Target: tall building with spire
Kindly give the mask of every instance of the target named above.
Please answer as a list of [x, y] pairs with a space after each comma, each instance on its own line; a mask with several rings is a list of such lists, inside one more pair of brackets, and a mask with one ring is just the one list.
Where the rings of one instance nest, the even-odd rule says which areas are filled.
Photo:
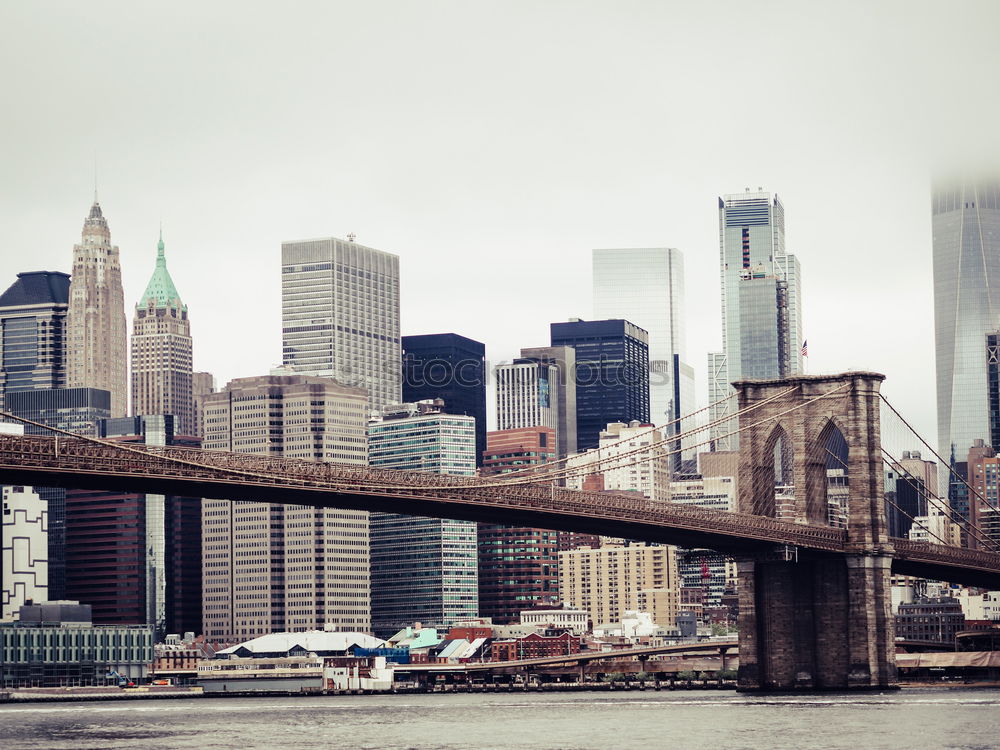
[[153, 415], [166, 414], [174, 416], [177, 434], [194, 435], [196, 430], [193, 409], [192, 380], [192, 342], [187, 307], [182, 302], [166, 266], [165, 249], [161, 230], [157, 250], [156, 266], [142, 297], [136, 305], [131, 342], [132, 383], [132, 408], [135, 415]]
[[126, 366], [127, 327], [118, 247], [111, 244], [109, 227], [95, 194], [95, 200], [84, 223], [81, 243], [74, 246], [69, 305], [67, 317], [67, 388], [85, 387], [103, 389], [111, 393], [111, 413], [113, 417], [126, 417], [128, 396]]

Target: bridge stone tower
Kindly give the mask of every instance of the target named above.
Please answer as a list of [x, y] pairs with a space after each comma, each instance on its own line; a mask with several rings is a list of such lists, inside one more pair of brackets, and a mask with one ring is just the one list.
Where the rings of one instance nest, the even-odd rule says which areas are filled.
[[830, 376], [798, 376], [768, 381], [735, 382], [740, 410], [774, 398], [741, 418], [739, 462], [739, 510], [798, 524], [846, 526], [847, 554], [825, 555], [786, 548], [738, 559], [740, 664], [738, 682], [740, 690], [879, 689], [897, 685], [894, 651], [894, 621], [891, 614], [889, 575], [892, 553], [885, 519], [879, 412], [879, 390], [883, 375], [863, 371]]

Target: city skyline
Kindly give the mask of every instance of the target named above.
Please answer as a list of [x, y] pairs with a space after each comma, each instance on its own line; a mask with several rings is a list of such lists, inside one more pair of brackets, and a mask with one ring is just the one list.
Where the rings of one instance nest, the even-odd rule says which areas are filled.
[[[736, 5], [721, 17], [706, 8], [649, 8], [641, 25], [629, 13], [580, 7], [570, 30], [557, 10], [538, 8], [515, 20], [498, 13], [483, 24], [467, 12], [398, 7], [392, 24], [370, 10], [328, 11], [308, 28], [350, 26], [353, 32], [333, 50], [251, 26], [232, 30], [228, 12], [207, 13], [200, 25], [233, 53], [225, 60], [201, 51], [187, 63], [161, 53], [159, 45], [190, 32], [182, 19], [135, 15], [102, 18], [102, 44], [94, 48], [76, 32], [88, 13], [74, 7], [43, 22], [29, 7], [4, 10], [12, 41], [0, 54], [11, 68], [20, 59], [38, 60], [10, 92], [12, 117], [2, 125], [6, 174], [0, 185], [4, 210], [0, 272], [11, 282], [19, 270], [70, 270], [65, 254], [92, 190], [95, 155], [102, 203], [121, 251], [127, 306], [139, 299], [148, 269], [145, 258], [161, 219], [171, 242], [171, 270], [198, 325], [195, 370], [214, 372], [219, 382], [265, 372], [280, 360], [279, 290], [270, 277], [281, 242], [295, 237], [358, 234], [358, 242], [399, 253], [403, 269], [402, 335], [452, 331], [486, 342], [490, 361], [510, 360], [521, 347], [544, 344], [547, 324], [575, 316], [590, 318], [588, 255], [597, 247], [672, 246], [685, 253], [689, 360], [696, 368], [699, 403], [706, 403], [704, 354], [719, 349], [716, 195], [759, 185], [779, 193], [789, 209], [788, 241], [803, 263], [804, 328], [810, 343], [809, 373], [861, 368], [887, 372], [886, 390], [913, 413], [921, 431], [934, 434], [932, 317], [930, 179], [933, 170], [966, 162], [948, 144], [961, 139], [977, 145], [983, 164], [997, 160], [987, 123], [995, 122], [998, 103], [979, 95], [1000, 54], [989, 41], [999, 10], [974, 2], [949, 15], [928, 4], [910, 4], [906, 13], [851, 5], [815, 23], [799, 14], [785, 12], [780, 28]], [[746, 29], [763, 34], [748, 63], [770, 72], [773, 97], [747, 98], [736, 130], [730, 101], [709, 94], [746, 62]], [[830, 196], [850, 202], [850, 226], [831, 232]], [[94, 81], [100, 81], [105, 117], [82, 118]], [[234, 304], [245, 314], [247, 333], [234, 336], [220, 324]], [[512, 66], [500, 52], [499, 38], [519, 43], [528, 52]], [[956, 97], [971, 103], [960, 127], [947, 113]], [[158, 28], [155, 45], [135, 45], [147, 28]], [[306, 101], [313, 108], [308, 119], [288, 116]], [[431, 39], [417, 42], [409, 24], [428, 29]], [[560, 33], [560, 56], [541, 41]], [[846, 39], [853, 44], [850, 56], [835, 55]], [[598, 61], [591, 52], [598, 43], [610, 53]], [[938, 60], [969, 72], [956, 78]], [[320, 102], [313, 96], [319, 81], [327, 93]], [[510, 307], [498, 326], [497, 307]], [[378, 61], [367, 54], [377, 39]]]

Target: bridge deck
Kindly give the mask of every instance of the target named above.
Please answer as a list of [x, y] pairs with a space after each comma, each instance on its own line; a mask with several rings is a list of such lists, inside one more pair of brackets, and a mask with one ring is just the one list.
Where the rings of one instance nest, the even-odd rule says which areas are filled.
[[[472, 477], [459, 477], [248, 454], [166, 447], [121, 446], [82, 438], [1, 435], [0, 440], [0, 483], [87, 489], [101, 489], [344, 508], [481, 521], [604, 534], [639, 540], [710, 548], [735, 554], [789, 545], [817, 554], [844, 553], [850, 549], [848, 532], [827, 526], [789, 523], [763, 516], [703, 509], [689, 505], [657, 502], [629, 494], [586, 492], [539, 484], [513, 484]], [[1000, 588], [1000, 554], [897, 539], [883, 551], [893, 556], [894, 572]]]

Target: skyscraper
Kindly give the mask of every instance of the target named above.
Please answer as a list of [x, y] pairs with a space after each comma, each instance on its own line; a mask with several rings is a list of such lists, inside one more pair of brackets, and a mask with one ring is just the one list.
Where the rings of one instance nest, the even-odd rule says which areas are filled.
[[66, 273], [38, 271], [18, 274], [17, 280], [0, 297], [0, 397], [9, 392], [42, 389], [62, 388], [66, 385], [65, 354], [66, 318], [68, 309], [70, 278]]
[[66, 340], [67, 388], [86, 387], [107, 390], [111, 395], [111, 412], [113, 417], [126, 417], [128, 402], [126, 366], [127, 331], [118, 247], [111, 244], [109, 227], [96, 198], [84, 223], [81, 243], [74, 246], [72, 277], [70, 287]]
[[375, 411], [401, 400], [401, 359], [398, 256], [361, 245], [350, 240], [327, 238], [282, 243], [282, 306], [283, 364], [297, 374], [332, 377], [342, 384], [365, 388], [369, 397], [369, 409]]
[[[476, 617], [478, 609], [476, 522], [442, 519], [387, 513], [372, 513], [371, 536], [372, 627], [377, 635], [388, 635], [416, 621], [429, 625], [446, 625]], [[476, 474], [474, 418], [443, 413], [439, 404], [424, 402], [388, 407], [369, 424], [369, 459], [373, 467], [470, 476]]]
[[209, 372], [194, 372], [192, 375], [192, 391], [195, 428], [194, 434], [200, 437], [204, 437], [204, 397], [216, 391], [215, 377]]
[[[153, 626], [158, 638], [168, 633], [201, 632], [201, 531], [199, 498], [97, 490], [68, 490], [66, 497], [67, 535], [66, 595], [70, 598], [92, 606], [95, 624], [145, 624]], [[173, 415], [145, 415], [137, 417], [97, 420], [97, 435], [109, 441], [156, 446], [200, 447], [196, 439], [176, 435]]]
[[523, 347], [520, 352], [521, 359], [536, 362], [542, 365], [548, 365], [557, 367], [556, 379], [549, 382], [550, 392], [549, 397], [557, 410], [556, 440], [557, 458], [563, 458], [577, 452], [577, 427], [576, 420], [577, 406], [576, 383], [576, 352], [572, 346]]
[[[719, 199], [720, 267], [722, 306], [723, 352], [708, 354], [709, 380], [709, 402], [713, 404], [733, 392], [730, 383], [740, 379], [772, 379], [800, 373], [802, 365], [801, 347], [802, 341], [800, 271], [797, 257], [785, 252], [784, 208], [777, 196], [765, 191], [749, 192], [728, 195]], [[723, 436], [737, 428], [733, 422], [725, 422], [713, 428], [711, 434], [718, 450], [736, 449], [736, 438]], [[712, 407], [710, 418], [714, 421], [731, 413], [731, 402]]]
[[[693, 393], [693, 382], [675, 383], [674, 360], [677, 356], [682, 364], [686, 361], [686, 341], [684, 321], [684, 278], [682, 253], [674, 248], [630, 248], [626, 249], [594, 249], [593, 254], [593, 312], [596, 319], [626, 319], [645, 329], [648, 334], [650, 369], [650, 418], [657, 426], [678, 419], [685, 412], [693, 411], [693, 403], [681, 404], [677, 398], [677, 393]], [[679, 375], [683, 380], [694, 376], [686, 364]]]
[[934, 299], [937, 390], [938, 452], [944, 457], [955, 455], [961, 463], [976, 440], [992, 441], [988, 392], [988, 335], [1000, 328], [1000, 180], [995, 179], [939, 181], [933, 186], [932, 209]]
[[131, 343], [132, 377], [132, 410], [135, 415], [174, 415], [177, 435], [194, 435], [196, 429], [193, 411], [192, 382], [192, 342], [187, 307], [182, 302], [166, 266], [164, 244], [161, 232], [157, 248], [156, 266], [142, 297], [136, 306]]
[[[370, 629], [368, 512], [260, 502], [204, 499], [202, 515], [204, 562], [203, 585], [205, 636], [226, 640], [244, 640], [278, 631], [301, 631], [328, 628], [363, 632]], [[360, 465], [367, 465], [367, 396], [362, 389], [344, 386], [329, 378], [294, 375], [273, 375], [234, 379], [220, 392], [205, 395], [205, 448]]]
[[571, 346], [575, 351], [577, 451], [598, 447], [600, 434], [609, 423], [638, 421], [643, 423], [649, 422], [649, 369], [648, 336], [645, 330], [626, 320], [587, 321], [573, 319], [568, 322], [550, 324], [551, 346]]
[[453, 333], [402, 336], [403, 365], [402, 401], [406, 403], [438, 399], [444, 400], [443, 411], [450, 414], [461, 414], [474, 417], [476, 421], [476, 454], [477, 467], [482, 461], [482, 453], [486, 448], [486, 393], [485, 346], [480, 342]]

